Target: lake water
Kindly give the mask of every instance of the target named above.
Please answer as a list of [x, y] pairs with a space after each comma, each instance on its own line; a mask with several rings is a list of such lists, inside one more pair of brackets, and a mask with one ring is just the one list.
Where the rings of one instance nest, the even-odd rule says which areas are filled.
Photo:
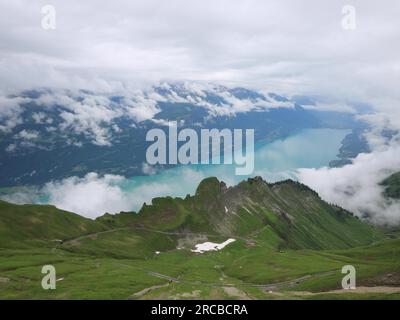
[[[152, 175], [127, 178], [116, 176], [107, 176], [101, 177], [93, 173], [83, 178], [73, 177], [53, 183], [43, 189], [13, 194], [4, 199], [11, 202], [22, 203], [54, 204], [59, 208], [93, 218], [108, 212], [115, 213], [122, 211], [138, 211], [142, 206], [144, 202], [150, 203], [152, 198], [164, 196], [183, 197], [189, 194], [194, 194], [200, 181], [207, 177], [214, 176], [223, 181], [229, 186], [236, 184], [249, 177], [235, 175], [236, 165], [213, 165], [183, 165], [156, 173]], [[330, 161], [336, 159], [343, 139], [351, 130], [321, 129], [308, 129], [271, 143], [256, 143], [254, 154], [255, 168], [252, 176], [262, 176], [268, 183], [290, 178], [296, 180], [296, 173], [299, 168], [317, 168], [328, 166]]]
[[[316, 168], [327, 166], [331, 160], [337, 159], [337, 155], [343, 138], [351, 131], [347, 130], [325, 129], [307, 129], [281, 140], [277, 140], [271, 143], [256, 144], [255, 149], [255, 170], [251, 176], [259, 175], [270, 182], [289, 178], [296, 179], [296, 168]], [[240, 181], [248, 178], [248, 176], [235, 176], [235, 165], [186, 165], [169, 169], [153, 175], [129, 178], [118, 185], [125, 192], [131, 194], [136, 198], [132, 209], [138, 210], [144, 202], [149, 202], [153, 197], [162, 196], [177, 196], [182, 197], [194, 193], [200, 181], [206, 177], [215, 176], [229, 185], [236, 184]]]

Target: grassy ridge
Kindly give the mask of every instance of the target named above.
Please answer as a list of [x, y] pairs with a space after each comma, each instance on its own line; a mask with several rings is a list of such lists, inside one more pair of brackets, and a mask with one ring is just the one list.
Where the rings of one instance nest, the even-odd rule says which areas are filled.
[[289, 180], [274, 184], [268, 184], [260, 178], [250, 179], [230, 188], [215, 178], [207, 178], [200, 183], [194, 196], [188, 196], [184, 199], [167, 197], [153, 199], [152, 204], [144, 205], [138, 214], [122, 213], [114, 216], [108, 215], [98, 218], [97, 221], [116, 227], [142, 227], [166, 232], [170, 231], [204, 233], [209, 235], [231, 237], [246, 237], [258, 235], [265, 238], [273, 239], [275, 248], [308, 249], [339, 249], [368, 244], [385, 238], [382, 232], [378, 229], [361, 221], [345, 210], [325, 202], [314, 191], [303, 185]]
[[7, 248], [11, 247], [30, 246], [48, 243], [50, 240], [63, 240], [73, 238], [82, 235], [106, 230], [106, 227], [100, 223], [85, 218], [76, 214], [61, 210], [49, 205], [19, 205], [11, 204], [0, 200], [0, 247]]
[[[313, 191], [304, 185], [291, 181], [269, 184], [259, 178], [250, 179], [230, 188], [215, 178], [207, 178], [200, 184], [195, 195], [183, 199], [166, 197], [153, 199], [152, 203], [144, 206], [138, 213], [107, 214], [94, 220], [86, 219], [78, 215], [60, 210], [52, 206], [21, 206], [0, 202], [0, 298], [75, 299], [149, 299], [154, 298], [177, 299], [209, 298], [222, 299], [283, 299], [361, 298], [398, 298], [398, 293], [370, 293], [362, 294], [329, 292], [340, 287], [342, 266], [348, 264], [356, 266], [358, 284], [387, 285], [400, 285], [400, 240], [388, 240], [382, 231], [354, 217], [351, 213], [325, 202]], [[57, 290], [47, 291], [41, 288], [41, 266], [52, 263], [57, 269]], [[197, 254], [191, 251], [195, 245], [206, 241], [221, 242], [229, 238], [237, 240], [220, 251]]]

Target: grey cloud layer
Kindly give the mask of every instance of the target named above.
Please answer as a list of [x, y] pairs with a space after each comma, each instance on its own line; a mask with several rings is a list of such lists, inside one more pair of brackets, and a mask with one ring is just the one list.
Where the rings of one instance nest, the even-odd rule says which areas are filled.
[[353, 31], [344, 31], [341, 26], [343, 1], [320, 2], [315, 0], [303, 1], [286, 0], [277, 2], [269, 1], [185, 1], [181, 0], [159, 1], [52, 1], [57, 13], [57, 30], [46, 31], [41, 28], [41, 6], [48, 3], [44, 1], [16, 1], [0, 3], [0, 55], [0, 81], [4, 90], [37, 86], [49, 86], [89, 88], [99, 90], [123, 90], [127, 84], [135, 86], [164, 79], [190, 79], [249, 85], [262, 89], [299, 93], [303, 91], [364, 95], [372, 89], [376, 91], [388, 91], [387, 84], [383, 85], [382, 80], [388, 81], [398, 79], [399, 23], [400, 5], [398, 1], [390, 0], [379, 3], [375, 1], [354, 1], [357, 12], [357, 29]]

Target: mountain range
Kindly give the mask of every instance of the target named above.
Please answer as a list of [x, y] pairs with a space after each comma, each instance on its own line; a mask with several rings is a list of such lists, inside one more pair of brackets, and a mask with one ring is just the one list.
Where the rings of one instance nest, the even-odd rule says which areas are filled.
[[[0, 114], [0, 147], [3, 151], [0, 155], [0, 187], [38, 185], [72, 176], [82, 177], [89, 172], [96, 172], [100, 174], [114, 174], [129, 177], [147, 174], [144, 168], [146, 148], [151, 144], [145, 140], [146, 132], [153, 128], [165, 128], [169, 121], [178, 121], [180, 127], [198, 130], [202, 128], [255, 129], [255, 141], [271, 141], [286, 137], [303, 129], [318, 128], [352, 129], [352, 134], [345, 140], [339, 156], [341, 160], [331, 163], [336, 166], [348, 163], [348, 159], [368, 149], [362, 134], [367, 125], [359, 120], [350, 112], [325, 111], [318, 108], [319, 101], [310, 97], [298, 97], [290, 98], [272, 93], [265, 94], [244, 88], [229, 88], [218, 85], [202, 85], [194, 83], [164, 83], [145, 91], [124, 92], [124, 94], [101, 94], [82, 90], [78, 91], [43, 89], [25, 91], [8, 97], [5, 103], [6, 107]], [[159, 170], [171, 165], [162, 165]]]
[[[397, 235], [372, 225], [353, 216], [350, 212], [322, 200], [315, 191], [300, 183], [289, 180], [270, 184], [258, 177], [248, 179], [231, 188], [212, 177], [202, 181], [194, 195], [183, 198], [155, 198], [138, 212], [124, 212], [114, 215], [106, 214], [93, 220], [46, 205], [16, 205], [0, 201], [0, 298], [65, 298], [146, 299], [156, 298], [177, 299], [210, 298], [257, 299], [346, 297], [351, 298], [399, 298], [400, 272], [399, 267], [400, 247]], [[357, 268], [357, 285], [370, 287], [383, 286], [382, 292], [369, 291], [354, 293], [339, 292], [342, 277], [341, 268], [349, 263]], [[41, 265], [53, 264], [57, 271], [57, 290], [46, 291], [40, 288]]]

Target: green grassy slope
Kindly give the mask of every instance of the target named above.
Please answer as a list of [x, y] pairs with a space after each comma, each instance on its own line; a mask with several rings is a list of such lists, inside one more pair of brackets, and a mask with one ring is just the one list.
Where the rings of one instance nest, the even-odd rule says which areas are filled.
[[[208, 298], [223, 299], [283, 299], [344, 298], [349, 299], [372, 298], [387, 299], [400, 298], [400, 294], [380, 292], [367, 295], [350, 292], [338, 294], [330, 291], [340, 289], [342, 265], [353, 264], [357, 271], [357, 286], [400, 286], [400, 245], [399, 240], [392, 241], [374, 246], [336, 251], [290, 250], [282, 252], [271, 250], [261, 245], [248, 247], [244, 241], [238, 241], [217, 252], [198, 255], [186, 250], [166, 251], [150, 259], [130, 259], [106, 257], [93, 257], [60, 250], [53, 252], [44, 249], [26, 250], [0, 249], [0, 298], [73, 299], [152, 299], [156, 298], [169, 299], [204, 299]], [[42, 290], [40, 284], [42, 275], [40, 271], [43, 264], [53, 264], [56, 268], [58, 281], [56, 290]], [[389, 283], [379, 280], [389, 276], [395, 280]], [[270, 286], [288, 281], [293, 281], [278, 288]]]
[[[400, 240], [388, 240], [380, 230], [353, 217], [349, 212], [322, 201], [316, 193], [304, 185], [291, 181], [269, 184], [259, 178], [250, 179], [230, 188], [215, 178], [207, 178], [200, 184], [195, 195], [182, 199], [158, 198], [141, 209], [139, 213], [122, 213], [115, 215], [105, 215], [93, 221], [51, 206], [20, 206], [0, 202], [0, 299], [21, 298], [52, 299], [150, 299], [154, 298], [175, 299], [248, 299], [271, 299], [378, 298], [399, 299], [400, 293], [394, 292], [366, 293], [337, 293], [330, 290], [340, 289], [342, 265], [353, 264], [357, 270], [357, 284], [363, 285], [400, 287]], [[57, 272], [57, 289], [48, 291], [41, 289], [41, 267], [46, 264], [55, 265]], [[237, 239], [222, 250], [198, 254], [191, 251], [195, 245], [206, 241], [221, 242], [229, 238]], [[62, 243], [51, 241], [60, 238]]]
[[[60, 210], [52, 206], [26, 205], [22, 206], [0, 202], [0, 237], [3, 246], [9, 247], [12, 242], [16, 245], [29, 245], [30, 241], [64, 240], [63, 248], [72, 252], [130, 257], [142, 257], [152, 255], [156, 248], [175, 249], [180, 242], [182, 247], [192, 249], [197, 240], [195, 234], [218, 241], [228, 238], [247, 238], [253, 241], [262, 241], [267, 243], [269, 247], [276, 249], [339, 249], [368, 244], [385, 238], [382, 232], [352, 216], [349, 212], [325, 202], [312, 190], [301, 184], [289, 180], [273, 184], [268, 184], [260, 178], [250, 179], [230, 188], [215, 178], [207, 178], [201, 182], [195, 194], [184, 199], [167, 197], [153, 199], [151, 204], [143, 206], [139, 213], [122, 213], [115, 215], [107, 214], [94, 220], [86, 219], [78, 215]], [[92, 236], [83, 237], [88, 234]]]
[[23, 247], [47, 243], [52, 240], [63, 240], [77, 237], [81, 235], [106, 230], [106, 227], [100, 223], [85, 218], [76, 214], [57, 209], [56, 207], [48, 205], [19, 205], [11, 204], [0, 200], [0, 247]]
[[381, 183], [385, 188], [385, 193], [384, 191], [385, 196], [389, 198], [400, 199], [400, 172], [396, 172], [398, 173], [393, 174], [387, 178]]
[[167, 197], [153, 199], [152, 204], [143, 206], [137, 215], [126, 213], [113, 216], [107, 215], [96, 220], [100, 222], [120, 227], [125, 226], [138, 227], [166, 231], [195, 232], [228, 237], [245, 237], [249, 236], [270, 239], [271, 245], [276, 248], [311, 249], [335, 249], [367, 244], [384, 239], [384, 235], [377, 229], [361, 221], [350, 213], [338, 207], [329, 204], [320, 199], [317, 193], [303, 185], [289, 180], [273, 184], [268, 184], [260, 178], [250, 179], [230, 188], [215, 178], [207, 178], [201, 182], [194, 196], [188, 196], [184, 199]]

